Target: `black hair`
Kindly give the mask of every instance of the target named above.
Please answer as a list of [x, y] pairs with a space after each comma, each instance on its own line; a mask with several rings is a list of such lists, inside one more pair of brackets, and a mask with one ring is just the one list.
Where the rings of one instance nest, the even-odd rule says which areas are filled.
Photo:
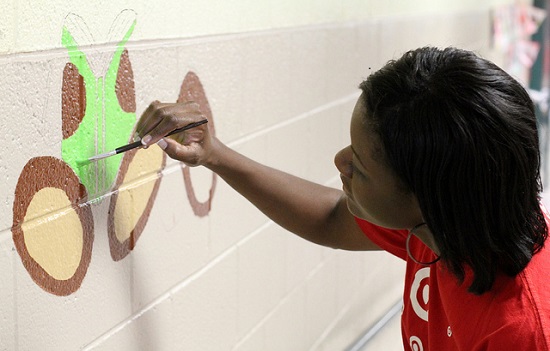
[[539, 168], [540, 160], [538, 134], [533, 102], [521, 84], [493, 63], [469, 51], [453, 48], [442, 49], [427, 47], [405, 53], [401, 58], [388, 62], [383, 68], [369, 76], [360, 86], [367, 112], [366, 124], [379, 136], [384, 160], [408, 189], [417, 197], [424, 219], [432, 232], [442, 260], [451, 272], [463, 283], [465, 276], [465, 264], [473, 270], [473, 280], [469, 288], [470, 293], [481, 294], [491, 289], [498, 273], [514, 276], [523, 270], [536, 252], [542, 248], [547, 237], [547, 226], [539, 203], [542, 187]]

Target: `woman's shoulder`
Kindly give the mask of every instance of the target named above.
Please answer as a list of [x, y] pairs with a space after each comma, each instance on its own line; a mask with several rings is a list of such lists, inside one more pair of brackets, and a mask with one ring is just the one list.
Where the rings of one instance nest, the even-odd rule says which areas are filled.
[[[536, 344], [538, 350], [550, 350], [550, 279], [548, 279], [548, 271], [550, 267], [550, 248], [548, 239], [546, 245], [534, 255], [531, 261], [524, 270], [515, 277], [509, 277], [501, 273], [495, 282], [493, 289], [483, 298], [487, 301], [488, 309], [494, 317], [494, 321], [488, 321], [487, 326], [495, 336], [491, 339], [508, 343], [508, 347], [516, 342], [525, 344], [527, 339]], [[496, 342], [487, 339], [486, 342]]]
[[525, 269], [515, 277], [514, 284], [507, 284], [509, 291], [500, 291], [496, 297], [495, 306], [501, 305], [506, 319], [500, 329], [501, 338], [508, 341], [508, 347], [513, 341], [525, 344], [527, 339], [536, 344], [537, 350], [550, 350], [550, 279], [548, 279], [548, 272], [550, 268], [550, 242], [548, 238], [544, 247], [534, 255], [531, 261]]
[[531, 300], [532, 306], [540, 315], [541, 321], [548, 330], [549, 335], [550, 333], [550, 279], [547, 278], [550, 270], [550, 239], [547, 239], [543, 248], [533, 256], [530, 263], [527, 266], [519, 275], [523, 282], [524, 288], [524, 294]]

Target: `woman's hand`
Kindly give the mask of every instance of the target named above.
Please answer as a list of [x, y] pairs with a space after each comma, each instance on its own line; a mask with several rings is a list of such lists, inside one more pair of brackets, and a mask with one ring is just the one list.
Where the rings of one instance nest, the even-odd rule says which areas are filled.
[[137, 124], [136, 128], [136, 132], [140, 137], [145, 147], [156, 143], [172, 158], [181, 161], [190, 166], [206, 165], [211, 161], [213, 145], [216, 141], [210, 132], [209, 123], [204, 124], [188, 130], [165, 137], [169, 133], [174, 130], [185, 126], [191, 123], [203, 120], [205, 117], [200, 111], [200, 106], [194, 102], [180, 103], [162, 103], [158, 101], [153, 101], [142, 115]]

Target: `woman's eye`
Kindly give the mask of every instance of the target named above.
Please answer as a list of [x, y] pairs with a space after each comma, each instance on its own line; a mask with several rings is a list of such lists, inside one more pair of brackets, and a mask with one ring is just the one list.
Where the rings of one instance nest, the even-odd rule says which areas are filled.
[[362, 172], [361, 172], [354, 167], [353, 170], [353, 174], [356, 175], [363, 176]]
[[355, 177], [356, 175], [365, 178], [365, 174], [356, 167], [355, 168], [354, 163], [350, 163], [350, 165], [352, 172], [352, 173]]

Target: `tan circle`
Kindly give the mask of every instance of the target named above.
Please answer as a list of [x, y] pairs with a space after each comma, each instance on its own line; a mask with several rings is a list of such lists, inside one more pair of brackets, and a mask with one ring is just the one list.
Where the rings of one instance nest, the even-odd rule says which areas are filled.
[[58, 280], [68, 280], [74, 275], [81, 261], [83, 245], [83, 232], [78, 215], [72, 207], [70, 201], [63, 190], [56, 188], [43, 188], [35, 194], [28, 208], [23, 222], [21, 226], [24, 234], [24, 242], [29, 254], [49, 275]]
[[69, 295], [79, 288], [90, 264], [93, 241], [93, 219], [91, 209], [85, 202], [87, 198], [86, 190], [70, 167], [61, 160], [53, 157], [37, 157], [28, 161], [20, 174], [15, 192], [12, 232], [14, 243], [24, 266], [34, 281], [45, 290], [56, 295]]
[[108, 220], [109, 241], [112, 258], [117, 261], [125, 257], [134, 247], [146, 224], [160, 185], [161, 171], [164, 167], [166, 156], [160, 147], [154, 145], [146, 149], [136, 149], [129, 151], [124, 155], [116, 182], [115, 192], [111, 198]]

